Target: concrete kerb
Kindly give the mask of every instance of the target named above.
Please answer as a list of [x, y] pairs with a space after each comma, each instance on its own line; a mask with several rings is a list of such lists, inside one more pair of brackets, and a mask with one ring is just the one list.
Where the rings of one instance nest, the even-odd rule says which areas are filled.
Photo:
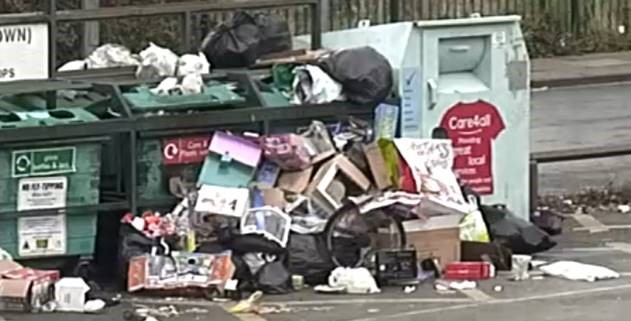
[[610, 74], [612, 75], [590, 76], [580, 78], [574, 77], [565, 78], [547, 79], [533, 79], [531, 82], [531, 89], [547, 87], [551, 88], [558, 87], [568, 87], [584, 85], [600, 84], [613, 83], [626, 82], [631, 81], [631, 74]]

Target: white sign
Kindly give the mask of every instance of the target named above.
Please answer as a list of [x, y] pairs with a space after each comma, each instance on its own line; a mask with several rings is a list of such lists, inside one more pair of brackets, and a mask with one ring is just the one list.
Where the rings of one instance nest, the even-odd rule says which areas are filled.
[[68, 186], [67, 177], [60, 176], [60, 177], [26, 178], [19, 180], [18, 190], [17, 211], [23, 211], [62, 208], [66, 207], [67, 191]]
[[47, 24], [29, 24], [27, 25], [18, 25], [0, 26], [0, 82], [33, 79], [45, 79], [49, 78], [48, 70], [49, 56], [49, 37]]
[[421, 93], [422, 89], [422, 76], [421, 71], [417, 68], [402, 68], [400, 83], [401, 85], [401, 102], [402, 106], [401, 111], [401, 127], [402, 135], [406, 137], [415, 137], [420, 136], [421, 112], [421, 108], [422, 97]]
[[202, 185], [199, 191], [197, 202], [195, 208], [196, 212], [216, 214], [231, 216], [240, 218], [245, 212], [248, 207], [249, 197], [249, 190], [246, 188], [237, 188], [206, 185]]
[[23, 257], [58, 255], [66, 254], [66, 219], [65, 215], [58, 215], [54, 216], [24, 217], [18, 218], [18, 254]]
[[393, 140], [402, 157], [408, 164], [412, 172], [418, 191], [422, 193], [432, 195], [434, 199], [444, 204], [445, 206], [460, 210], [464, 208], [468, 205], [465, 201], [453, 170], [454, 155], [451, 140], [445, 139], [423, 139], [402, 138]]

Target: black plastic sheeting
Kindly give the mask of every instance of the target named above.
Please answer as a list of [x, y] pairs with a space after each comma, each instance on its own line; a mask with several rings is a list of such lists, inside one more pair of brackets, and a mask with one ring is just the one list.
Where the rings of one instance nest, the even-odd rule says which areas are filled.
[[531, 254], [546, 251], [556, 246], [556, 242], [551, 239], [550, 235], [533, 224], [516, 216], [503, 206], [491, 206], [481, 205], [480, 208], [489, 231], [490, 236], [493, 241], [497, 242], [510, 249], [515, 254]]

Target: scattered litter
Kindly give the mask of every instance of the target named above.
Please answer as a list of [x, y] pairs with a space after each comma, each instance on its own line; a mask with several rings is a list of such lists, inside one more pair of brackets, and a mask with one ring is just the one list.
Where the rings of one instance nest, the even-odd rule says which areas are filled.
[[415, 286], [406, 286], [403, 291], [405, 292], [403, 293], [410, 294], [416, 291], [417, 289], [417, 287]]
[[181, 314], [174, 305], [165, 306], [161, 306], [156, 308], [149, 307], [144, 305], [137, 305], [131, 310], [127, 310], [123, 312], [123, 318], [128, 321], [146, 321], [162, 319], [167, 319], [173, 317], [179, 316]]
[[341, 288], [346, 292], [350, 294], [369, 294], [380, 293], [381, 291], [378, 287], [375, 280], [369, 271], [365, 268], [345, 268], [339, 267], [332, 271], [328, 279], [329, 286], [337, 289]]
[[292, 275], [292, 286], [295, 291], [299, 291], [303, 289], [304, 287], [304, 277], [301, 275]]
[[252, 294], [246, 299], [241, 301], [227, 311], [234, 314], [249, 313], [255, 313], [257, 309], [257, 302], [261, 299], [263, 295], [263, 291], [257, 291]]
[[106, 305], [106, 301], [99, 299], [95, 299], [97, 300], [90, 300], [85, 303], [83, 310], [86, 313], [97, 313], [101, 312], [105, 309]]
[[529, 270], [530, 264], [532, 257], [528, 255], [512, 255], [512, 269], [513, 279], [516, 281], [520, 281], [529, 279]]
[[618, 205], [617, 210], [618, 208], [618, 211], [624, 214], [629, 213], [631, 210], [631, 206], [627, 204], [620, 204], [622, 205]]
[[322, 312], [329, 311], [334, 308], [330, 306], [318, 307], [289, 307], [284, 305], [274, 304], [267, 304], [257, 308], [256, 313], [260, 315], [271, 314], [289, 313], [306, 312]]
[[615, 279], [619, 278], [620, 274], [610, 269], [599, 266], [570, 261], [561, 261], [540, 267], [540, 270], [549, 275], [564, 278], [569, 280], [593, 282], [598, 280]]
[[372, 314], [375, 313], [379, 313], [380, 311], [380, 309], [372, 308], [373, 309], [368, 309], [367, 312]]
[[546, 278], [543, 276], [534, 276], [530, 278], [533, 280], [536, 281], [544, 280]]
[[448, 284], [449, 288], [456, 290], [464, 290], [473, 289], [477, 288], [477, 283], [474, 281], [453, 281], [455, 282], [451, 282]]
[[3, 260], [12, 261], [12, 257], [8, 252], [1, 248], [0, 249], [0, 260]]
[[501, 285], [496, 285], [493, 287], [493, 291], [498, 293], [503, 291], [504, 289], [505, 288]]
[[537, 268], [544, 265], [548, 264], [548, 262], [543, 260], [532, 260], [531, 259], [530, 264], [533, 268]]

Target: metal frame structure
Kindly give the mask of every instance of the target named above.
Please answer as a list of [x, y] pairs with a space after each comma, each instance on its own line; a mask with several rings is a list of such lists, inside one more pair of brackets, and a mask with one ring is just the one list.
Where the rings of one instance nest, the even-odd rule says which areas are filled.
[[538, 197], [539, 193], [538, 182], [538, 165], [551, 163], [571, 161], [577, 161], [591, 159], [605, 158], [631, 155], [631, 146], [627, 145], [613, 145], [609, 146], [585, 148], [568, 149], [564, 150], [540, 152], [531, 153], [530, 158], [530, 187], [531, 210], [532, 211], [536, 210], [538, 205]]
[[187, 52], [192, 41], [193, 19], [192, 15], [199, 12], [210, 11], [225, 11], [241, 9], [248, 10], [300, 6], [310, 6], [311, 24], [312, 48], [316, 49], [321, 47], [321, 8], [320, 0], [235, 0], [216, 2], [203, 2], [195, 1], [155, 5], [112, 7], [93, 9], [82, 9], [57, 11], [57, 0], [48, 0], [46, 11], [26, 14], [6, 14], [0, 15], [0, 26], [34, 23], [47, 23], [49, 27], [49, 76], [53, 78], [56, 74], [57, 63], [56, 59], [57, 47], [58, 24], [64, 22], [86, 22], [113, 19], [147, 17], [178, 14], [182, 19], [182, 36], [183, 44], [181, 49]]

